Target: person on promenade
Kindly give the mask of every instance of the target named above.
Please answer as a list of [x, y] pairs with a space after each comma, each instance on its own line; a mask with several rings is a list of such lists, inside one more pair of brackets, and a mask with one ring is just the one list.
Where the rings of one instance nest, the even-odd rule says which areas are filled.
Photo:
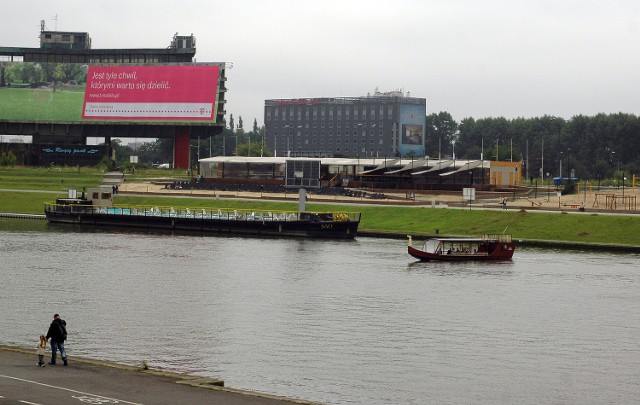
[[38, 357], [38, 361], [37, 365], [41, 367], [45, 367], [44, 359], [44, 355], [46, 354], [47, 339], [44, 335], [40, 335], [39, 342], [37, 346], [37, 350], [36, 352]]
[[52, 323], [51, 323], [47, 334], [45, 339], [51, 339], [51, 351], [52, 355], [49, 364], [54, 365], [56, 364], [56, 354], [59, 349], [64, 366], [68, 366], [67, 356], [64, 345], [64, 341], [66, 340], [67, 336], [66, 326], [66, 322], [60, 318], [59, 314], [55, 314]]
[[507, 208], [507, 197], [503, 197], [501, 203], [503, 210], [506, 210]]

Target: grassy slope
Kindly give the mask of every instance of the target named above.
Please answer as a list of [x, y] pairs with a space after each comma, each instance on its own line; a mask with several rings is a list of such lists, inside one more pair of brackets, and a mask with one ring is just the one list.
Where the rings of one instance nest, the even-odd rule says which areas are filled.
[[103, 175], [102, 171], [92, 168], [81, 168], [77, 169], [67, 168], [54, 168], [50, 169], [40, 168], [2, 168], [0, 171], [0, 189], [7, 189], [30, 190], [46, 190], [61, 191], [70, 188], [75, 188], [80, 191], [84, 187], [94, 187], [100, 185]]

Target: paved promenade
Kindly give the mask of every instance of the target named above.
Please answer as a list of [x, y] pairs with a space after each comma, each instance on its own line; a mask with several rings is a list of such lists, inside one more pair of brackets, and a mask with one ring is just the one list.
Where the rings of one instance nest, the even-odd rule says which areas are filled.
[[62, 405], [77, 404], [164, 404], [171, 405], [220, 404], [255, 405], [312, 404], [308, 402], [282, 398], [226, 388], [214, 385], [222, 383], [218, 380], [141, 370], [126, 366], [69, 357], [69, 366], [56, 365], [36, 366], [37, 358], [34, 350], [26, 350], [10, 347], [0, 346], [0, 404]]

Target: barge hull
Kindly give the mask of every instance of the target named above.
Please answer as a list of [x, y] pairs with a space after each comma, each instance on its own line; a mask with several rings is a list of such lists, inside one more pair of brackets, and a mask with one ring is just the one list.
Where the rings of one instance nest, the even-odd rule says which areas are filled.
[[360, 222], [354, 221], [307, 221], [303, 220], [291, 221], [269, 220], [246, 220], [168, 217], [125, 215], [115, 215], [91, 213], [66, 213], [46, 212], [48, 222], [97, 227], [120, 227], [136, 229], [201, 232], [205, 234], [264, 236], [274, 236], [341, 239], [354, 239]]

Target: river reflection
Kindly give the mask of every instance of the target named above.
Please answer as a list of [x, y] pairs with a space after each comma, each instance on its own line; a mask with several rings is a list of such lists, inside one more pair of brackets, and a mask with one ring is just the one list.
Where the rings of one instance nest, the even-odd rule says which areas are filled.
[[146, 359], [152, 367], [221, 378], [230, 386], [333, 404], [514, 403], [633, 403], [640, 394], [640, 272], [639, 255], [560, 251], [519, 248], [510, 263], [419, 263], [406, 254], [405, 240], [362, 238], [352, 241], [327, 241], [217, 237], [110, 231], [79, 232], [67, 227], [53, 227], [42, 221], [0, 220], [0, 252], [4, 289], [0, 299], [4, 327], [0, 332], [0, 342], [31, 347], [37, 336], [45, 331], [53, 312], [60, 312], [70, 325], [69, 354], [136, 364]]

